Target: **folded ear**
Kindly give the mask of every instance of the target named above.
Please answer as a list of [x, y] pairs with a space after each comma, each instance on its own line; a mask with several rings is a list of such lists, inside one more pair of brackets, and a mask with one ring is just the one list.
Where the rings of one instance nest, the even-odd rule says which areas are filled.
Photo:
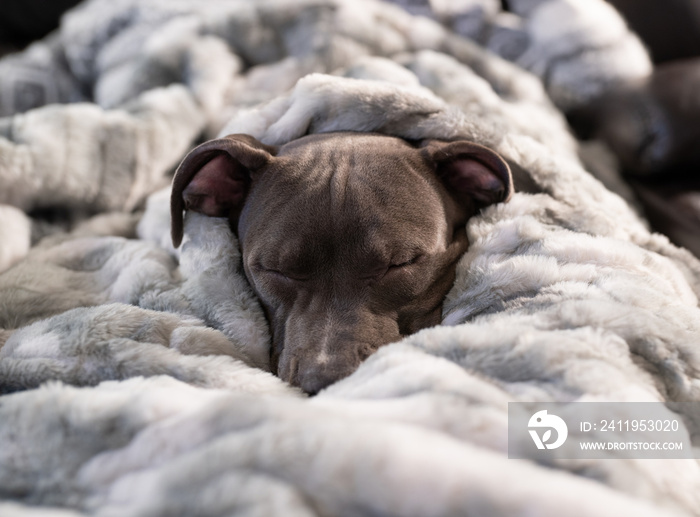
[[430, 140], [421, 143], [428, 160], [433, 163], [437, 175], [442, 181], [451, 195], [465, 208], [472, 213], [483, 207], [510, 199], [513, 191], [513, 182], [510, 168], [503, 158], [491, 149], [468, 141], [445, 142], [434, 140]]
[[228, 217], [233, 223], [238, 218], [250, 186], [253, 173], [267, 164], [273, 158], [277, 148], [265, 145], [249, 135], [237, 134], [206, 142], [197, 147], [188, 154], [178, 168], [172, 181], [171, 206], [171, 235], [174, 247], [180, 246], [183, 235], [183, 210], [190, 210], [216, 217]]

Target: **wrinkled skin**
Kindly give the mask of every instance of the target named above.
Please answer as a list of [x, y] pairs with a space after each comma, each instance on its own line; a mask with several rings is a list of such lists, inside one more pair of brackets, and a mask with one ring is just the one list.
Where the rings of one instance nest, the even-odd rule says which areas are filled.
[[[508, 167], [494, 152], [474, 144], [433, 142], [417, 148], [400, 139], [370, 134], [334, 133], [308, 136], [278, 148], [263, 146], [249, 137], [235, 136], [256, 149], [241, 159], [241, 150], [184, 161], [174, 183], [173, 199], [183, 198], [185, 208], [213, 215], [228, 215], [241, 244], [244, 272], [264, 307], [273, 335], [272, 364], [278, 376], [312, 394], [352, 373], [361, 362], [381, 346], [440, 322], [443, 299], [454, 282], [456, 262], [468, 247], [465, 222], [479, 207], [507, 199], [513, 186]], [[241, 174], [230, 174], [248, 159]], [[174, 227], [181, 206], [174, 205]], [[222, 183], [221, 169], [228, 171]], [[236, 199], [229, 205], [222, 199]]]

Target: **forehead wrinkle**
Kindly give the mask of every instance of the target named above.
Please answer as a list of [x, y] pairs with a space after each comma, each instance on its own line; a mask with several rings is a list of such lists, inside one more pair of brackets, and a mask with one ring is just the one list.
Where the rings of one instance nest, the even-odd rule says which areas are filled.
[[314, 153], [298, 153], [293, 156], [286, 156], [276, 160], [274, 166], [267, 170], [250, 193], [248, 208], [255, 206], [262, 208], [257, 210], [249, 210], [249, 234], [253, 240], [246, 239], [249, 248], [258, 250], [257, 256], [262, 252], [271, 264], [291, 263], [300, 250], [312, 250], [311, 256], [318, 256], [316, 263], [322, 260], [323, 250], [317, 245], [316, 232], [326, 219], [327, 203], [323, 174], [316, 173], [324, 159]]
[[332, 151], [328, 153], [329, 170], [328, 191], [330, 203], [328, 216], [333, 233], [338, 232], [340, 223], [339, 218], [335, 215], [348, 211], [347, 205], [349, 182], [351, 171], [355, 171], [355, 167], [356, 161], [353, 150], [348, 151], [344, 149], [341, 151]]
[[[436, 253], [445, 248], [449, 232], [446, 213], [438, 195], [431, 186], [431, 181], [415, 168], [410, 156], [383, 155], [364, 168], [351, 167], [348, 174], [343, 175], [344, 183], [337, 181], [337, 186], [343, 185], [344, 207], [347, 211], [341, 219], [341, 227], [336, 230], [348, 236], [342, 243], [347, 253], [354, 247], [359, 248], [358, 253], [369, 253], [385, 260], [412, 253]], [[336, 192], [339, 199], [342, 192]]]
[[296, 241], [308, 246], [324, 244], [325, 255], [336, 260], [338, 255], [375, 249], [378, 241], [383, 243], [383, 253], [393, 253], [392, 249], [402, 249], [403, 242], [394, 236], [405, 236], [407, 247], [419, 248], [427, 253], [437, 249], [445, 242], [442, 234], [447, 232], [445, 214], [435, 213], [436, 204], [415, 195], [435, 189], [414, 188], [415, 182], [427, 185], [431, 182], [421, 171], [420, 155], [416, 152], [407, 152], [410, 146], [392, 138], [354, 135], [346, 138], [326, 139], [319, 138], [310, 145], [297, 145], [279, 155], [270, 186], [279, 192], [274, 197], [275, 211], [280, 214], [271, 218], [277, 224], [284, 226], [283, 232]]

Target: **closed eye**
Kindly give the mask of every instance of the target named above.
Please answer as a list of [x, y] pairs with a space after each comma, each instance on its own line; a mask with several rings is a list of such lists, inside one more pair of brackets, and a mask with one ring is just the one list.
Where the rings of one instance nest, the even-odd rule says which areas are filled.
[[411, 259], [407, 261], [399, 263], [391, 264], [389, 267], [390, 271], [392, 269], [399, 269], [407, 267], [417, 262], [420, 257], [421, 256], [416, 256]]
[[262, 272], [283, 280], [292, 281], [303, 281], [308, 280], [308, 277], [302, 275], [289, 273], [290, 272], [284, 272], [276, 269], [263, 267], [262, 266], [257, 269]]

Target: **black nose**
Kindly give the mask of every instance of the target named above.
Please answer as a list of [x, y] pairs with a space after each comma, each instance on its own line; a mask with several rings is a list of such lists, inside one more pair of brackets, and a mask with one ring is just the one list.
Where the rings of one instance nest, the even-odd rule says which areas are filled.
[[356, 368], [336, 368], [325, 366], [321, 366], [315, 365], [314, 367], [308, 368], [299, 372], [297, 378], [292, 383], [298, 386], [304, 391], [310, 395], [315, 395], [328, 386], [350, 375]]

